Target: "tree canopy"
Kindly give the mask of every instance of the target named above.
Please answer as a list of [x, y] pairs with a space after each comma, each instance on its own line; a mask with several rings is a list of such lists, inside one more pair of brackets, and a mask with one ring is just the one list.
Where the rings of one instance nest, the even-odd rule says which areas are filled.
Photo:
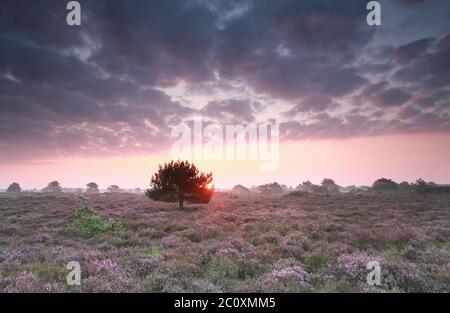
[[91, 193], [98, 193], [99, 191], [98, 186], [95, 182], [91, 182], [87, 184], [87, 188], [86, 192]]
[[390, 179], [384, 178], [380, 178], [373, 183], [372, 187], [376, 190], [397, 190], [398, 188], [398, 187], [397, 183]]
[[197, 203], [208, 203], [214, 191], [212, 184], [212, 173], [206, 174], [198, 170], [194, 164], [187, 161], [172, 161], [163, 165], [159, 165], [158, 171], [152, 176], [150, 186], [152, 187], [146, 191], [146, 196], [155, 201], [174, 202], [178, 201], [180, 210], [182, 209], [185, 201]]
[[8, 188], [7, 187], [7, 192], [13, 193], [17, 193], [21, 192], [21, 188], [19, 184], [15, 182], [11, 184], [10, 184]]
[[108, 192], [120, 192], [121, 190], [119, 186], [117, 185], [110, 185], [107, 189]]
[[41, 191], [46, 192], [50, 192], [54, 193], [58, 192], [62, 192], [62, 188], [59, 182], [57, 181], [53, 181], [49, 183], [48, 183], [47, 187], [46, 187]]

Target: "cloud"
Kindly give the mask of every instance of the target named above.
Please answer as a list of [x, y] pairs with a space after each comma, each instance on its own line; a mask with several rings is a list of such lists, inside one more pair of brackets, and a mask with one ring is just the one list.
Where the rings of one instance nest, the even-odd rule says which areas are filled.
[[308, 122], [292, 121], [284, 122], [280, 124], [280, 131], [283, 140], [299, 140], [308, 138], [317, 139], [348, 138], [363, 133], [366, 135], [372, 134], [377, 123], [362, 115], [357, 114], [349, 115], [347, 120], [340, 117], [332, 116], [324, 112], [313, 115]]
[[399, 3], [405, 6], [413, 6], [419, 4], [426, 3], [424, 2], [429, 2], [429, 0], [395, 0]]
[[261, 104], [257, 102], [253, 102], [248, 100], [234, 99], [229, 99], [225, 100], [215, 101], [211, 101], [199, 112], [204, 115], [215, 119], [223, 123], [237, 124], [242, 123], [250, 123], [255, 121], [255, 114], [261, 109]]
[[[152, 153], [169, 148], [171, 126], [201, 114], [213, 121], [240, 123], [256, 123], [270, 119], [280, 121], [283, 139], [330, 138], [405, 132], [448, 132], [450, 76], [450, 28], [444, 26], [446, 21], [436, 21], [436, 30], [440, 35], [418, 35], [412, 40], [401, 40], [402, 44], [376, 42], [376, 30], [365, 23], [366, 10], [364, 1], [299, 1], [295, 0], [223, 1], [82, 1], [82, 26], [76, 28], [65, 26], [65, 6], [55, 1], [6, 0], [0, 10], [0, 104], [0, 162], [74, 155], [106, 155]], [[417, 14], [427, 9], [399, 1], [410, 7], [405, 14]]]
[[425, 53], [420, 57], [416, 58], [411, 64], [398, 70], [394, 75], [394, 79], [401, 83], [409, 83], [422, 88], [428, 88], [449, 87], [450, 59], [448, 56], [450, 55], [450, 44], [449, 33], [444, 36], [434, 41], [434, 48], [432, 51]]
[[421, 39], [401, 46], [396, 49], [394, 55], [394, 60], [399, 63], [407, 63], [413, 60], [418, 58], [421, 54], [425, 53], [430, 46], [433, 41], [433, 38], [424, 38], [426, 39]]
[[285, 117], [291, 117], [304, 112], [313, 111], [318, 112], [322, 112], [326, 110], [330, 110], [338, 106], [332, 99], [331, 97], [323, 94], [316, 94], [308, 96], [302, 99], [300, 103], [296, 105], [291, 109], [283, 113]]
[[407, 101], [411, 98], [411, 95], [403, 90], [399, 88], [390, 88], [375, 95], [372, 100], [376, 105], [381, 106], [396, 106], [401, 105]]
[[214, 65], [226, 79], [242, 79], [259, 92], [280, 98], [291, 99], [299, 98], [306, 92], [322, 92], [340, 96], [353, 91], [365, 81], [350, 63], [354, 56], [354, 51], [364, 46], [370, 39], [373, 33], [361, 23], [361, 16], [367, 12], [363, 3], [351, 1], [338, 3], [329, 0], [324, 3], [298, 1], [256, 1], [244, 18], [239, 19], [220, 32], [215, 51]]

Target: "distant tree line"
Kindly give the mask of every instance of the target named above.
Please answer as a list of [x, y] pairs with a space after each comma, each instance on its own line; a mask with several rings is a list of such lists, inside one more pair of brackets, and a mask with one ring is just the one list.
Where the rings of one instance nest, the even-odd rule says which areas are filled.
[[417, 179], [415, 182], [411, 183], [405, 181], [397, 183], [391, 179], [385, 178], [378, 179], [373, 183], [371, 187], [367, 186], [349, 186], [345, 187], [339, 186], [332, 178], [324, 178], [319, 186], [314, 184], [308, 180], [301, 183], [295, 188], [288, 187], [275, 182], [270, 184], [255, 186], [248, 188], [242, 185], [233, 186], [232, 193], [237, 194], [241, 194], [258, 193], [264, 195], [276, 195], [294, 192], [300, 192], [322, 194], [333, 194], [351, 192], [373, 191], [380, 192], [405, 191], [432, 193], [450, 193], [450, 186], [443, 185], [439, 185], [433, 182], [427, 182], [421, 178]]
[[[40, 190], [40, 192], [45, 193], [61, 193], [65, 192], [72, 193], [82, 193], [84, 189], [80, 188], [63, 188], [59, 182], [55, 180], [48, 183], [47, 186]], [[95, 194], [100, 192], [98, 184], [94, 182], [89, 182], [86, 186], [85, 192], [91, 194]], [[8, 193], [19, 193], [23, 191], [19, 183], [13, 181], [8, 187], [6, 191]], [[113, 193], [116, 192], [126, 192], [117, 185], [111, 185], [107, 188], [107, 192]], [[136, 188], [130, 191], [131, 192], [138, 193], [142, 193], [142, 190], [140, 188]], [[39, 192], [35, 188], [35, 190], [31, 192]]]
[[373, 183], [372, 188], [377, 191], [415, 191], [425, 193], [450, 193], [450, 186], [443, 185], [439, 185], [433, 182], [427, 182], [421, 178], [417, 179], [414, 183], [410, 183], [405, 181], [398, 183], [390, 179], [384, 178], [380, 178]]

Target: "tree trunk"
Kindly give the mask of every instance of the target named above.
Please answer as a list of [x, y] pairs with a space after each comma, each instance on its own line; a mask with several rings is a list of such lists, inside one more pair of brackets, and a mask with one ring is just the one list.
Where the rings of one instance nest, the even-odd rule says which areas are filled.
[[183, 209], [184, 208], [183, 205], [184, 200], [183, 199], [179, 199], [179, 209]]

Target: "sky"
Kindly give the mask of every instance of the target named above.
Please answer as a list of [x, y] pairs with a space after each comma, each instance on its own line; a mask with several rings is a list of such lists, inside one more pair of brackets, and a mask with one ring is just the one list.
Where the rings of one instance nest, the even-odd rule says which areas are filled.
[[178, 0], [164, 1], [81, 1], [81, 26], [67, 26], [67, 1], [37, 1], [5, 0], [0, 6], [0, 172], [0, 190], [15, 181], [25, 188], [43, 188], [49, 181], [57, 180], [65, 187], [82, 187], [94, 180], [102, 189], [114, 183], [124, 188], [148, 187], [150, 178], [159, 164], [172, 160], [171, 148], [176, 140], [172, 135], [172, 129], [181, 122], [191, 126], [193, 120], [201, 116], [206, 125], [279, 125], [279, 165], [272, 171], [261, 171], [261, 160], [194, 160], [201, 170], [213, 173], [216, 187], [229, 188], [236, 184], [251, 186], [275, 181], [294, 186], [306, 180], [318, 183], [325, 177], [331, 177], [340, 185], [370, 185], [376, 178], [387, 177], [399, 181], [414, 181], [419, 177], [439, 183], [450, 183], [450, 2], [443, 0], [401, 0], [381, 1], [381, 26], [370, 26], [366, 23], [367, 1], [352, 0], [332, 1], [279, 0], [237, 1]]

